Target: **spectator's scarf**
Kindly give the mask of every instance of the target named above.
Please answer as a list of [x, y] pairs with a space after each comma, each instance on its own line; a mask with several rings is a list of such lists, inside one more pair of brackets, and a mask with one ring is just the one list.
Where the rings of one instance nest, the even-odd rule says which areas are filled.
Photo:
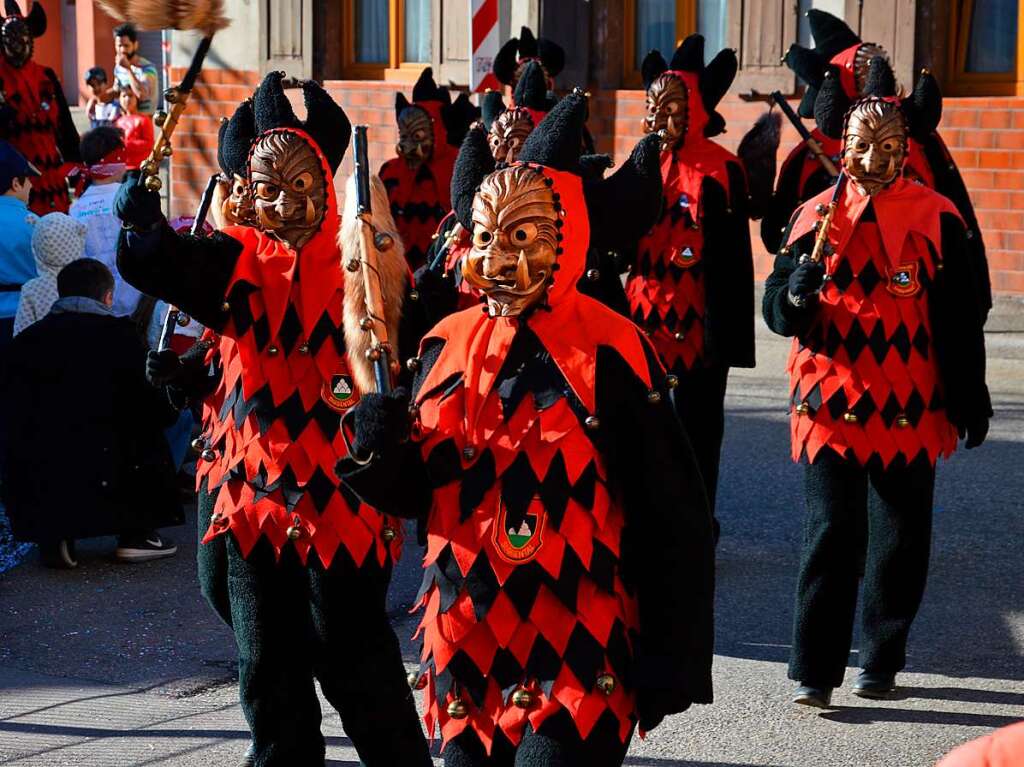
[[126, 172], [125, 146], [119, 146], [107, 154], [97, 163], [92, 165], [80, 164], [73, 168], [68, 175], [77, 197], [81, 196], [88, 183], [105, 180]]

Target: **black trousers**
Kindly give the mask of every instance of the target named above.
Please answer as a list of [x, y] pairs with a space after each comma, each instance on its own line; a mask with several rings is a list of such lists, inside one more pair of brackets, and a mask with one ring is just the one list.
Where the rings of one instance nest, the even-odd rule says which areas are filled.
[[729, 367], [714, 366], [706, 368], [697, 368], [679, 375], [679, 384], [673, 391], [672, 402], [690, 440], [705, 485], [713, 516], [715, 509], [724, 427], [724, 403]]
[[496, 733], [491, 755], [487, 756], [484, 747], [473, 730], [468, 729], [448, 743], [443, 752], [445, 767], [621, 767], [628, 749], [629, 740], [624, 744], [620, 741], [618, 732], [619, 722], [609, 711], [604, 713], [586, 740], [582, 739], [568, 712], [562, 710], [544, 722], [535, 733], [529, 726], [517, 749], [500, 732]]
[[432, 764], [403, 666], [399, 645], [385, 611], [385, 596], [390, 572], [366, 566], [358, 571], [341, 549], [327, 570], [312, 551], [307, 565], [303, 565], [294, 549], [287, 545], [278, 562], [268, 541], [260, 540], [246, 559], [242, 557], [236, 541], [229, 534], [226, 539], [227, 585], [231, 621], [238, 649], [241, 704], [254, 740], [257, 767], [323, 767], [324, 751], [319, 705], [314, 709], [313, 679], [318, 680], [324, 696], [339, 713], [344, 728], [365, 767], [428, 767]]
[[805, 469], [806, 519], [802, 554], [797, 585], [793, 645], [789, 668], [790, 678], [816, 687], [834, 688], [842, 683], [852, 638], [861, 565], [863, 569], [862, 635], [858, 662], [864, 670], [876, 673], [895, 673], [904, 669], [907, 637], [923, 597], [929, 562], [935, 470], [925, 454], [906, 464], [865, 468], [826, 449]]

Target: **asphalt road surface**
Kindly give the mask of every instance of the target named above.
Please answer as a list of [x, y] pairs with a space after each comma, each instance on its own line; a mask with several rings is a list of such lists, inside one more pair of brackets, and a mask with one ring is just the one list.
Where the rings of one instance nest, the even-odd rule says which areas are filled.
[[[817, 713], [788, 703], [793, 686], [785, 677], [792, 614], [792, 598], [801, 532], [800, 469], [789, 462], [783, 372], [786, 345], [759, 328], [759, 368], [732, 374], [719, 508], [723, 529], [718, 561], [716, 702], [674, 717], [632, 747], [627, 765], [658, 767], [928, 766], [954, 746], [1024, 717], [1024, 518], [1024, 338], [1021, 305], [1006, 304], [1011, 313], [990, 323], [990, 383], [998, 412], [988, 441], [979, 451], [959, 452], [939, 470], [932, 569], [924, 604], [911, 636], [907, 672], [900, 676], [901, 692], [894, 700], [869, 703], [838, 689], [833, 712]], [[135, 765], [233, 765], [247, 745], [248, 734], [237, 704], [233, 638], [201, 601], [194, 575], [194, 527], [168, 531], [182, 546], [177, 558], [147, 565], [125, 566], [111, 562], [112, 540], [100, 539], [81, 544], [81, 567], [72, 573], [44, 570], [33, 558], [0, 577], [0, 764], [100, 766]], [[415, 621], [405, 613], [419, 582], [417, 551], [409, 549], [394, 579], [390, 604], [397, 633], [406, 639]], [[357, 765], [357, 758], [334, 712], [324, 703], [329, 766]], [[854, 651], [848, 681], [857, 667]], [[406, 643], [407, 661], [416, 651]]]

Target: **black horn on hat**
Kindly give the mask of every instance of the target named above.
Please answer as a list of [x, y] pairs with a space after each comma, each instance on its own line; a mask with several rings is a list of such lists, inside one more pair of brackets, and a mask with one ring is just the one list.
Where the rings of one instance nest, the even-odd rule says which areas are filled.
[[459, 223], [468, 231], [472, 231], [472, 205], [476, 192], [484, 178], [495, 170], [496, 163], [489, 147], [486, 133], [480, 129], [471, 129], [467, 134], [460, 149], [454, 168], [451, 181], [451, 198], [454, 212]]

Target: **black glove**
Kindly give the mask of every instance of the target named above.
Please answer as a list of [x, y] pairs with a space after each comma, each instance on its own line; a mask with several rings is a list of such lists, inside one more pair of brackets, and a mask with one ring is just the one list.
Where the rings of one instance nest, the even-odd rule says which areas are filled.
[[965, 439], [965, 449], [972, 449], [982, 445], [986, 438], [989, 428], [989, 417], [978, 416], [974, 418], [963, 425], [958, 426], [958, 431], [960, 439]]
[[400, 386], [388, 394], [366, 393], [354, 408], [351, 416], [354, 420], [355, 432], [352, 445], [358, 456], [365, 458], [372, 453], [379, 454], [405, 440], [408, 436], [410, 428], [409, 403], [409, 391]]
[[790, 294], [800, 300], [805, 300], [810, 296], [819, 291], [824, 283], [825, 269], [823, 264], [808, 260], [799, 264], [789, 277], [788, 285]]
[[415, 287], [420, 296], [420, 300], [426, 308], [430, 320], [435, 323], [452, 313], [456, 310], [458, 303], [458, 293], [454, 278], [454, 272], [445, 273], [442, 269], [431, 270], [427, 264], [416, 271], [414, 278]]
[[114, 213], [126, 227], [141, 231], [152, 231], [164, 218], [161, 207], [159, 193], [150, 191], [145, 188], [145, 177], [140, 173], [134, 172], [125, 179], [118, 191], [114, 201]]
[[178, 354], [171, 349], [160, 351], [150, 350], [147, 355], [146, 364], [146, 379], [154, 386], [163, 386], [173, 383], [180, 377], [183, 370], [183, 366]]

